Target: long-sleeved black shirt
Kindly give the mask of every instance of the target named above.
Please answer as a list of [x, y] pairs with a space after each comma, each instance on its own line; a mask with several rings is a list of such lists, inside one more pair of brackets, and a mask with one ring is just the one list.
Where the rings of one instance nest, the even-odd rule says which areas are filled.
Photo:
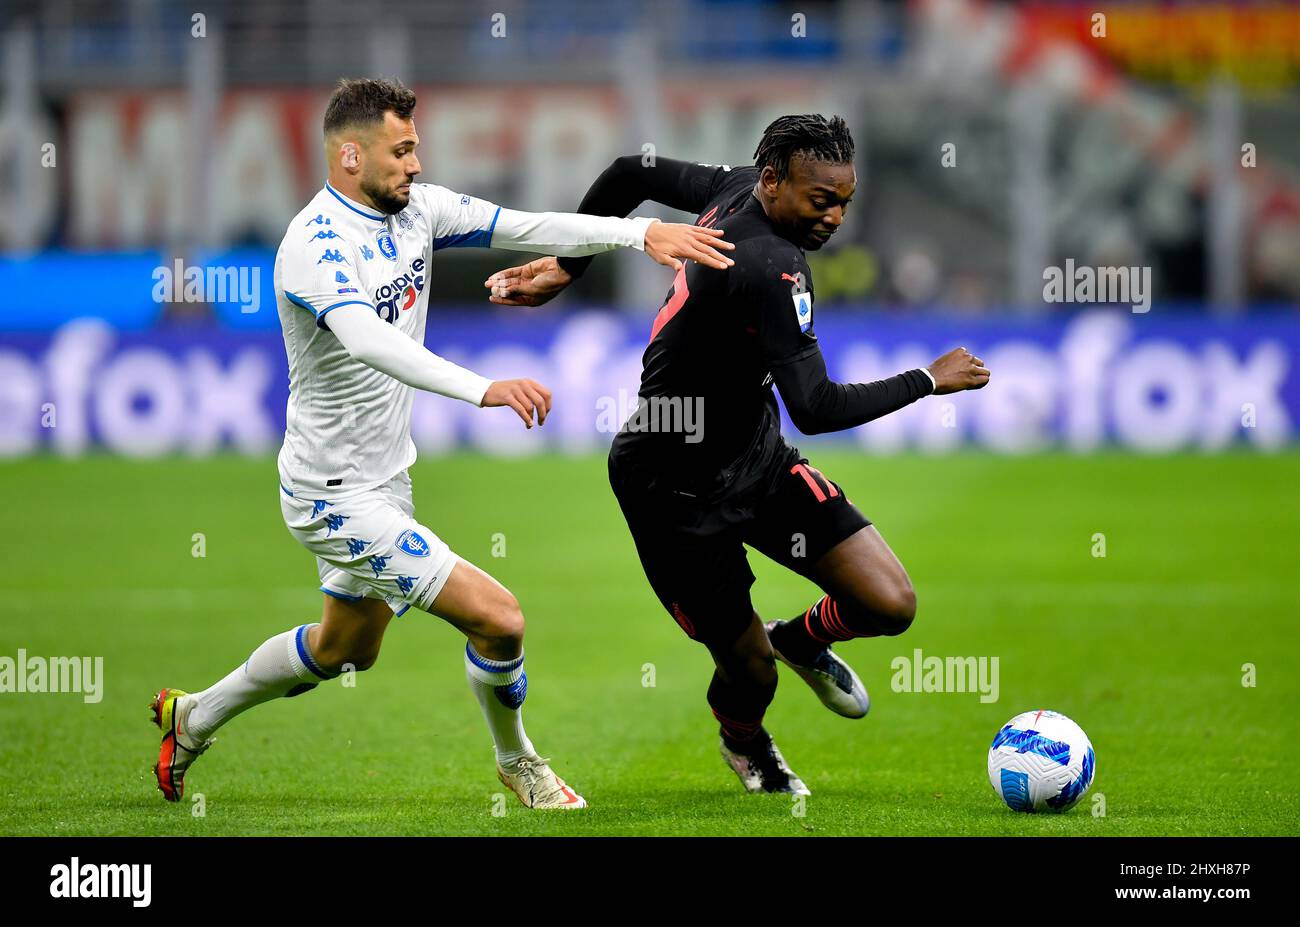
[[[776, 400], [770, 387], [775, 384], [797, 429], [807, 434], [849, 429], [896, 410], [932, 392], [931, 376], [918, 368], [869, 384], [841, 384], [829, 379], [814, 329], [812, 276], [801, 249], [778, 233], [753, 191], [759, 173], [752, 167], [707, 166], [660, 158], [650, 167], [634, 156], [618, 159], [593, 185], [578, 208], [583, 213], [625, 216], [647, 199], [698, 214], [697, 224], [722, 228], [735, 247], [733, 268], [718, 271], [691, 261], [678, 273], [651, 330], [639, 392], [644, 411], [628, 420], [612, 445], [611, 458], [645, 475], [647, 482], [715, 495], [752, 485], [796, 453], [780, 437]], [[561, 258], [562, 265], [579, 276], [591, 258]], [[676, 408], [692, 410], [693, 416], [675, 415]]]

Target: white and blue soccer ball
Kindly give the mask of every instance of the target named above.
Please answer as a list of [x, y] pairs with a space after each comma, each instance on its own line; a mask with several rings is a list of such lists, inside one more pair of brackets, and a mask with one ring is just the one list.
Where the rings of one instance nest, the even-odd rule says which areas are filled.
[[1022, 713], [1003, 726], [994, 738], [988, 754], [988, 773], [993, 789], [1012, 810], [1027, 812], [1062, 812], [1075, 805], [1091, 787], [1095, 772], [1095, 754], [1088, 737], [1076, 723], [1064, 715], [1053, 711], [1042, 710]]

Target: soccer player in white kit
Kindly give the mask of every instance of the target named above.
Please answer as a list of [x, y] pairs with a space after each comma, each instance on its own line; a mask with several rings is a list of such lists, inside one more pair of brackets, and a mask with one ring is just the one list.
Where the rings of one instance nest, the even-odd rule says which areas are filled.
[[434, 254], [450, 247], [495, 247], [560, 255], [582, 255], [631, 246], [674, 268], [687, 258], [721, 268], [731, 263], [717, 248], [730, 249], [715, 230], [636, 219], [512, 211], [438, 186], [413, 182], [420, 171], [413, 114], [416, 96], [396, 81], [343, 80], [331, 98], [324, 119], [328, 183], [290, 223], [275, 261], [275, 287], [291, 377], [286, 434], [278, 460], [280, 505], [289, 532], [316, 556], [324, 602], [322, 620], [285, 631], [262, 643], [239, 668], [200, 693], [164, 687], [149, 706], [163, 736], [155, 774], [165, 799], [181, 800], [187, 768], [207, 749], [217, 728], [256, 703], [303, 694], [349, 667], [364, 671], [376, 661], [387, 624], [412, 607], [440, 616], [466, 634], [465, 672], [495, 742], [498, 776], [529, 808], [581, 808], [586, 803], [537, 753], [523, 729], [520, 707], [528, 688], [523, 662], [524, 617], [515, 596], [488, 574], [454, 554], [433, 530], [415, 519], [408, 468], [417, 456], [409, 431], [414, 389], [423, 389], [486, 407], [510, 406], [530, 428], [545, 421], [552, 400], [547, 388], [530, 379], [492, 381], [430, 353], [423, 345]]

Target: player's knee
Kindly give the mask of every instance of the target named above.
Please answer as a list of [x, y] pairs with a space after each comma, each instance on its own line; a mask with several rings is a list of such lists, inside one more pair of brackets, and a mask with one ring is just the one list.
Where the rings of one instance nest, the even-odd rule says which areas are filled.
[[486, 625], [483, 631], [483, 636], [499, 642], [521, 642], [524, 635], [525, 620], [520, 604], [514, 595], [506, 589], [501, 589], [488, 610]]
[[879, 605], [879, 617], [882, 627], [881, 633], [887, 636], [897, 636], [908, 630], [915, 619], [917, 604], [915, 592], [910, 582], [905, 579], [900, 583], [895, 585], [883, 596]]

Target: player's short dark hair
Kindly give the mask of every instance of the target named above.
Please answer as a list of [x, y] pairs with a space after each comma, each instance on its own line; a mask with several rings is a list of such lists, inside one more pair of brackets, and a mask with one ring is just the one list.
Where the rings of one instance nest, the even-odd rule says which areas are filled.
[[398, 118], [405, 119], [410, 117], [416, 105], [416, 95], [398, 80], [378, 79], [344, 79], [340, 80], [326, 107], [323, 128], [326, 135], [345, 127], [369, 125], [383, 122], [385, 113], [392, 111]]
[[796, 154], [810, 159], [835, 163], [852, 163], [854, 155], [854, 143], [844, 118], [837, 115], [829, 119], [818, 114], [780, 116], [766, 128], [754, 154], [755, 164], [760, 170], [769, 165], [774, 168], [779, 182], [789, 175], [790, 162]]

